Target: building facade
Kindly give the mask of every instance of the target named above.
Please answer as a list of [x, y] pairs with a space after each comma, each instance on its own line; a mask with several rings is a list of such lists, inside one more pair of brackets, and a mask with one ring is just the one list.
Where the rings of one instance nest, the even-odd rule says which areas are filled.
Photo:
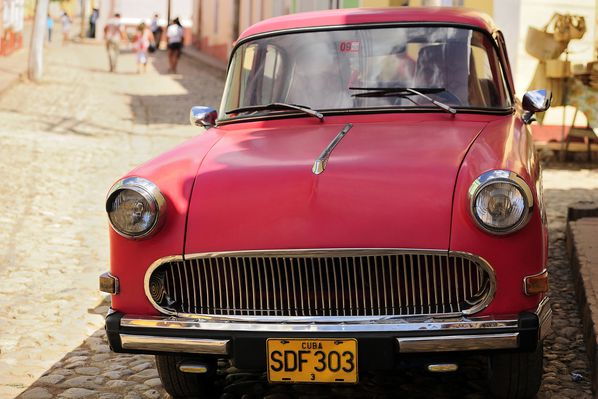
[[[130, 27], [135, 26], [141, 22], [149, 23], [154, 14], [158, 14], [160, 19], [160, 25], [166, 27], [168, 23], [168, 10], [170, 6], [171, 19], [178, 17], [185, 29], [185, 43], [191, 43], [191, 28], [193, 24], [192, 18], [194, 5], [193, 0], [94, 0], [95, 5], [99, 10], [99, 17], [96, 28], [96, 38], [103, 39], [103, 29], [108, 19], [112, 17], [115, 13], [120, 13], [123, 25]], [[93, 7], [88, 7], [89, 13]]]
[[226, 62], [234, 41], [244, 29], [264, 19], [293, 13], [342, 8], [373, 7], [424, 6], [461, 6], [479, 9], [492, 14], [492, 1], [480, 0], [194, 0], [193, 11], [193, 40], [196, 47], [201, 51], [217, 59], [222, 62]]
[[0, 24], [0, 55], [3, 56], [11, 54], [15, 50], [21, 48], [23, 45], [24, 8], [24, 0], [0, 0], [0, 14], [2, 17]]
[[[293, 13], [328, 9], [362, 7], [439, 6], [447, 6], [471, 8], [489, 14], [504, 33], [515, 81], [516, 90], [519, 95], [527, 91], [539, 61], [525, 51], [525, 41], [529, 27], [542, 28], [550, 19], [554, 13], [581, 15], [585, 18], [587, 29], [585, 36], [580, 40], [572, 41], [569, 46], [568, 59], [574, 63], [583, 63], [596, 59], [598, 51], [598, 40], [596, 26], [598, 10], [598, 0], [579, 0], [573, 1], [551, 0], [194, 0], [193, 9], [193, 43], [203, 53], [216, 59], [221, 63], [226, 63], [234, 43], [240, 32], [256, 22], [271, 17]], [[570, 124], [575, 109], [567, 107], [549, 110], [544, 120], [545, 124], [552, 125]], [[583, 124], [585, 120], [583, 116], [577, 120]]]

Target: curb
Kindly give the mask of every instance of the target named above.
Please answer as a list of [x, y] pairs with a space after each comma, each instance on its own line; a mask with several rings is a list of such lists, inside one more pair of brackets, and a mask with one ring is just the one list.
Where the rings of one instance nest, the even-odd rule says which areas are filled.
[[[578, 202], [568, 206], [566, 236], [566, 246], [574, 282], [575, 291], [583, 326], [583, 333], [586, 350], [590, 363], [590, 376], [592, 383], [592, 389], [594, 393], [598, 392], [598, 239], [598, 202]], [[597, 269], [596, 273], [592, 269]]]

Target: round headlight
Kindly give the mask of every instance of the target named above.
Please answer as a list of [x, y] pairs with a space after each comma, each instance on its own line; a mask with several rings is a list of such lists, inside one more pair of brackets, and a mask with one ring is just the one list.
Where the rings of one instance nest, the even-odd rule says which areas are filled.
[[523, 179], [513, 172], [502, 170], [493, 170], [483, 174], [470, 186], [469, 197], [472, 216], [475, 222], [485, 231], [496, 234], [507, 234], [518, 230], [524, 226], [529, 219], [530, 211], [533, 205], [533, 196], [528, 186]]
[[137, 239], [147, 237], [151, 234], [157, 231], [158, 226], [163, 222], [165, 213], [166, 203], [157, 186], [148, 180], [141, 178], [133, 177], [124, 179], [116, 183], [111, 189], [108, 194], [106, 204], [106, 210], [108, 214], [111, 226], [119, 234], [127, 238]]

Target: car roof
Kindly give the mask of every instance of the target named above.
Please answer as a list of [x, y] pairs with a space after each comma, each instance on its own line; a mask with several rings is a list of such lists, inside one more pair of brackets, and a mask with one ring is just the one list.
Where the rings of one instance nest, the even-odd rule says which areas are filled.
[[489, 15], [477, 11], [461, 8], [439, 7], [397, 7], [395, 8], [370, 8], [340, 9], [290, 14], [272, 18], [259, 22], [245, 30], [240, 36], [239, 40], [264, 33], [305, 28], [365, 24], [375, 24], [408, 22], [441, 23], [455, 24], [472, 26], [492, 33], [497, 29]]

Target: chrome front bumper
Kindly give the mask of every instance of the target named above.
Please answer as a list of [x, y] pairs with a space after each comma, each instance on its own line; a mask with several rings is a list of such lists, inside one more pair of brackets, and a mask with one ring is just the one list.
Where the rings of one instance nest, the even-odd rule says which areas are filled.
[[254, 320], [242, 321], [237, 318], [220, 317], [186, 318], [170, 316], [158, 317], [148, 317], [124, 315], [115, 312], [107, 316], [107, 331], [112, 349], [119, 352], [188, 353], [228, 356], [233, 354], [231, 350], [235, 338], [242, 336], [257, 340], [269, 337], [305, 337], [316, 338], [320, 336], [367, 338], [373, 334], [395, 341], [395, 352], [410, 353], [454, 352], [480, 350], [525, 349], [543, 339], [550, 331], [552, 313], [548, 298], [544, 298], [535, 311], [504, 317], [458, 317], [448, 318], [426, 317], [387, 317], [374, 320], [363, 318], [346, 318], [341, 322], [334, 320], [315, 322], [307, 318], [297, 318], [267, 322]]

